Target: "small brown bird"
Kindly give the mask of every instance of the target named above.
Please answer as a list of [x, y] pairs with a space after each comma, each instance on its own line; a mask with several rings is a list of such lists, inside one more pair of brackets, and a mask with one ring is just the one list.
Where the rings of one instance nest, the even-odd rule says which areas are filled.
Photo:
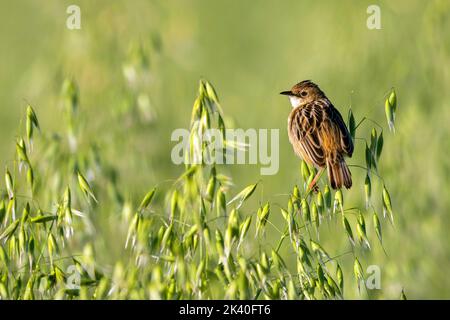
[[305, 80], [293, 86], [290, 91], [284, 91], [280, 93], [289, 97], [293, 109], [288, 118], [288, 131], [289, 139], [296, 154], [309, 164], [315, 166], [319, 171], [310, 184], [309, 189], [314, 188], [316, 181], [326, 167], [331, 185], [332, 189], [339, 189], [344, 185], [348, 190], [352, 185], [351, 173], [344, 159], [344, 156], [351, 157], [354, 149], [353, 141], [350, 134], [340, 113], [316, 84], [309, 80]]

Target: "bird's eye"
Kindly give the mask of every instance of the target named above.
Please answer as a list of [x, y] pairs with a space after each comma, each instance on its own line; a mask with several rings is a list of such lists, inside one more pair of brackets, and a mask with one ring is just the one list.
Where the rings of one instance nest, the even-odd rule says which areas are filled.
[[306, 91], [302, 91], [301, 94], [301, 96], [305, 97], [306, 95], [307, 97], [307, 92]]

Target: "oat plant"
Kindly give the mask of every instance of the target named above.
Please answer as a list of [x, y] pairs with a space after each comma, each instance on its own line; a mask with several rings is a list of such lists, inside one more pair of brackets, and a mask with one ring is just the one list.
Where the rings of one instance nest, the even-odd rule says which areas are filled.
[[[16, 153], [5, 169], [0, 201], [0, 299], [345, 299], [344, 283], [354, 283], [362, 297], [366, 297], [364, 257], [376, 246], [383, 246], [382, 226], [395, 221], [393, 202], [388, 191], [388, 182], [383, 179], [379, 168], [385, 136], [382, 125], [363, 117], [358, 123], [351, 109], [348, 115], [348, 126], [356, 145], [356, 153], [361, 154], [365, 162], [353, 165], [355, 170], [364, 170], [366, 176], [360, 189], [356, 184], [346, 195], [340, 190], [333, 192], [322, 178], [317, 192], [307, 191], [308, 183], [315, 174], [314, 169], [302, 162], [297, 185], [289, 186], [282, 207], [267, 200], [255, 209], [251, 203], [262, 183], [258, 176], [241, 189], [234, 185], [232, 178], [221, 172], [223, 168], [208, 161], [192, 161], [207, 158], [211, 142], [200, 139], [208, 129], [215, 128], [225, 136], [226, 125], [223, 110], [216, 91], [208, 81], [201, 79], [191, 115], [189, 151], [184, 172], [170, 185], [151, 186], [141, 192], [141, 201], [135, 202], [127, 198], [121, 189], [113, 159], [108, 159], [97, 145], [97, 138], [84, 133], [86, 119], [82, 115], [78, 87], [73, 79], [64, 81], [61, 96], [61, 107], [64, 113], [64, 132], [50, 134], [40, 124], [34, 108], [27, 105], [24, 123], [20, 127], [16, 143]], [[102, 212], [116, 215], [114, 220], [125, 241], [114, 244], [124, 253], [115, 262], [104, 266], [97, 257], [98, 239], [102, 237], [95, 219]], [[341, 227], [338, 236], [348, 241], [349, 251], [342, 255], [331, 255], [320, 238], [324, 225], [334, 220]], [[393, 131], [397, 100], [393, 90], [386, 99], [386, 113], [389, 129]], [[283, 221], [277, 241], [267, 243], [265, 235], [279, 217]], [[347, 207], [345, 199], [350, 194], [361, 199], [362, 207]], [[375, 124], [368, 137], [358, 136], [361, 126]], [[124, 68], [125, 75], [133, 81], [133, 69], [127, 64]], [[224, 151], [238, 147], [225, 141]], [[341, 262], [350, 256], [352, 260], [351, 267]]]

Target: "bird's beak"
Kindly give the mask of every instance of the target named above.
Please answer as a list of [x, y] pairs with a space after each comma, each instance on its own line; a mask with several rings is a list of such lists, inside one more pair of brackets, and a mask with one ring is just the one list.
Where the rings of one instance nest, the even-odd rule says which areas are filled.
[[283, 91], [279, 93], [282, 95], [287, 95], [288, 96], [293, 95], [292, 91]]

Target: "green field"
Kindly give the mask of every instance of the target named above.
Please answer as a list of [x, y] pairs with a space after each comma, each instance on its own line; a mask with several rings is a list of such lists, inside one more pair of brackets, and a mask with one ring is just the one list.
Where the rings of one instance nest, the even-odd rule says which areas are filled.
[[[298, 235], [318, 242], [341, 265], [345, 280], [344, 299], [399, 299], [403, 289], [407, 299], [450, 299], [450, 278], [444, 273], [450, 262], [450, 159], [447, 155], [450, 112], [450, 1], [376, 1], [381, 9], [381, 30], [367, 29], [367, 7], [375, 1], [107, 1], [76, 1], [81, 10], [81, 30], [68, 30], [66, 9], [72, 1], [24, 1], [0, 4], [0, 168], [10, 171], [15, 186], [8, 188], [2, 174], [0, 207], [4, 203], [4, 216], [0, 215], [0, 298], [106, 298], [125, 299], [172, 298], [307, 298], [298, 282], [298, 256], [286, 237], [277, 254], [286, 263], [285, 271], [276, 270], [271, 250], [276, 249], [285, 227], [283, 212], [296, 184], [305, 196], [300, 161], [294, 154], [285, 129], [290, 103], [278, 93], [307, 78], [317, 82], [346, 119], [351, 107], [357, 123], [364, 117], [372, 119], [383, 127], [384, 145], [377, 169], [392, 199], [394, 224], [383, 218], [381, 182], [373, 175], [372, 201], [382, 222], [382, 248], [372, 224], [373, 209], [363, 210], [371, 250], [349, 244], [338, 209], [319, 226], [320, 239], [313, 227]], [[201, 200], [205, 202], [207, 220], [216, 218], [216, 205], [201, 195], [209, 180], [209, 166], [197, 171], [190, 183], [184, 174], [186, 167], [171, 162], [171, 133], [178, 128], [189, 129], [193, 105], [198, 95], [200, 78], [209, 81], [216, 90], [228, 128], [280, 129], [279, 173], [262, 177], [259, 165], [218, 165], [217, 172], [232, 178], [234, 184], [225, 188], [227, 202], [247, 186], [258, 183], [254, 192], [239, 209], [239, 225], [252, 215], [250, 230], [238, 248], [233, 244], [233, 268], [223, 281], [214, 271], [221, 255], [209, 247], [203, 232]], [[380, 266], [381, 290], [358, 290], [354, 272], [355, 255], [365, 271], [370, 264]], [[367, 170], [353, 166], [354, 188], [343, 191], [345, 208], [364, 208], [364, 183]], [[67, 209], [67, 186], [71, 191], [72, 209], [82, 211], [84, 218], [73, 213], [73, 221], [59, 220], [32, 223], [34, 217], [54, 215]], [[397, 97], [395, 133], [389, 131], [385, 114], [385, 101], [394, 87]], [[71, 264], [80, 269], [94, 268], [96, 274], [84, 272], [81, 290], [66, 290]], [[27, 165], [20, 157], [16, 143], [23, 136], [35, 180], [32, 195], [26, 179]], [[38, 117], [40, 130], [34, 127], [32, 149], [27, 134], [27, 105], [31, 105]], [[365, 140], [355, 139], [355, 154], [348, 164], [365, 166]], [[256, 232], [257, 211], [269, 201], [271, 214], [261, 232]], [[211, 238], [216, 241], [214, 229], [220, 229], [225, 239], [230, 223], [229, 218], [218, 218], [211, 227]], [[380, 134], [380, 126], [365, 120], [355, 135], [369, 140], [373, 126]], [[141, 218], [134, 249], [124, 247], [137, 215]], [[27, 202], [30, 206], [29, 220], [20, 222], [12, 235], [5, 235], [5, 230], [21, 218]], [[80, 188], [77, 170], [86, 178], [98, 204]], [[323, 284], [316, 278], [316, 291], [310, 298], [335, 298], [339, 296], [323, 292]], [[161, 239], [174, 216], [187, 225], [177, 225], [175, 233]], [[147, 208], [137, 208], [146, 194], [155, 187], [157, 192]], [[177, 250], [189, 241], [199, 241], [196, 251]], [[276, 286], [289, 289], [291, 276], [296, 295], [286, 295]], [[348, 218], [356, 239], [356, 215], [350, 214]], [[192, 240], [185, 240], [190, 227], [199, 224]], [[73, 227], [73, 237], [59, 234]], [[254, 296], [265, 280], [271, 284]], [[322, 192], [327, 179], [323, 177], [320, 185]], [[235, 204], [226, 207], [228, 217]], [[327, 270], [334, 276], [336, 264]], [[12, 189], [15, 203], [9, 205]], [[34, 237], [33, 250], [29, 240]]]

